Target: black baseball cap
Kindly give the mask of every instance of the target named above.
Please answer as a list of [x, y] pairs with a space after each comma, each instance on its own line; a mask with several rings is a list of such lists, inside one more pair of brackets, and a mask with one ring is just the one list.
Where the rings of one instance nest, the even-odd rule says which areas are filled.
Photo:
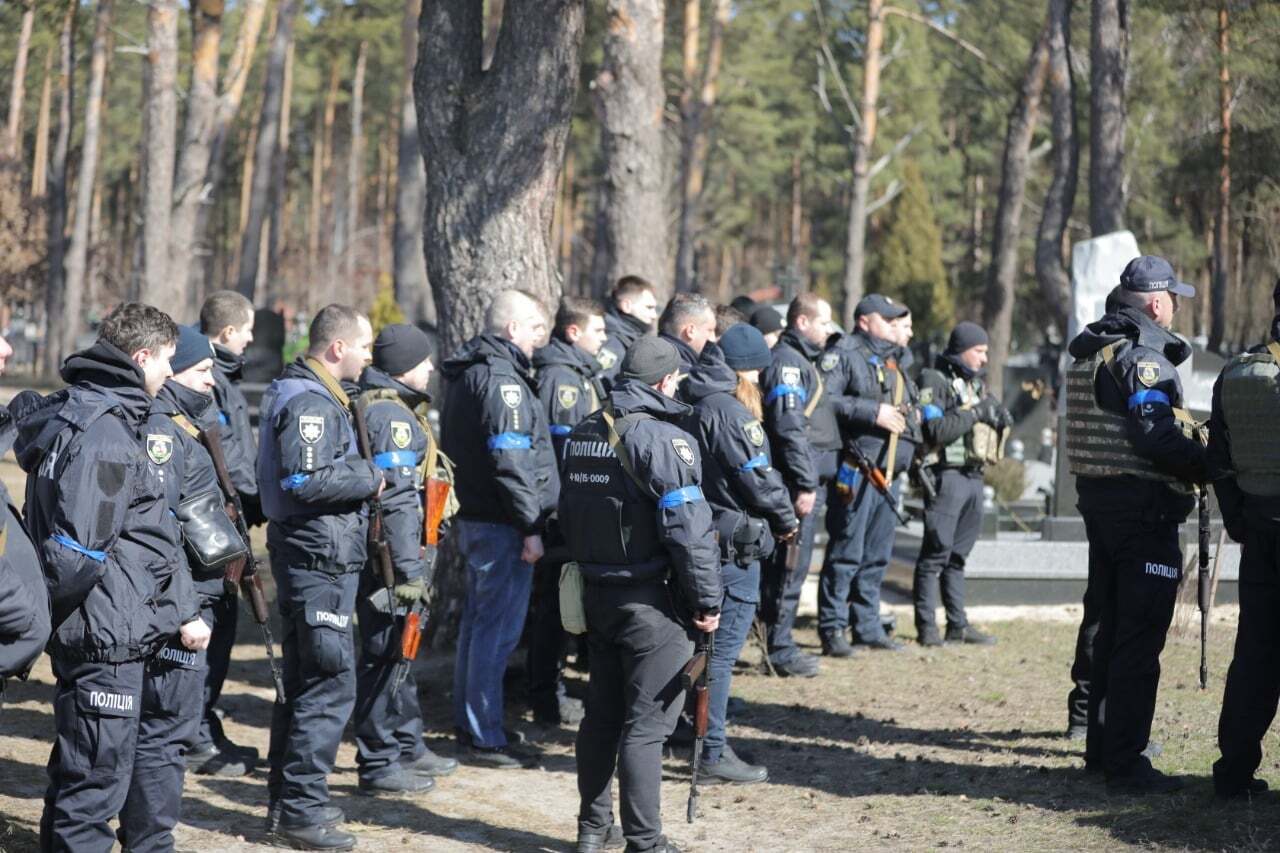
[[887, 320], [895, 319], [910, 313], [908, 307], [884, 295], [872, 293], [865, 296], [858, 302], [855, 311], [855, 317], [871, 314], [878, 314]]
[[1170, 263], [1162, 257], [1142, 255], [1134, 259], [1127, 264], [1120, 278], [1120, 285], [1127, 291], [1141, 293], [1168, 291], [1175, 295], [1185, 297], [1194, 297], [1196, 293], [1195, 286], [1179, 281]]

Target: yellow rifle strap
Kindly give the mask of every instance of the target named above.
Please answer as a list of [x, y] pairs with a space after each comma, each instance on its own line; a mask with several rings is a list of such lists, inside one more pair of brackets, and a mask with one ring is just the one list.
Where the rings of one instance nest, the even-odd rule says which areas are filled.
[[1280, 342], [1272, 341], [1265, 346], [1275, 360], [1280, 364]]
[[650, 494], [650, 490], [646, 486], [637, 476], [626, 453], [625, 447], [622, 445], [620, 436], [615, 427], [614, 413], [607, 407], [601, 410], [603, 419], [608, 431], [608, 442], [624, 470], [637, 485], [645, 495]]
[[816, 381], [816, 389], [814, 395], [802, 412], [807, 420], [816, 409], [825, 389], [825, 385], [822, 378], [822, 372], [814, 366], [814, 373]]
[[201, 431], [182, 414], [171, 414], [170, 416], [174, 423], [194, 439], [199, 440]]
[[329, 392], [335, 396], [341, 406], [345, 409], [350, 407], [351, 401], [338, 382], [321, 362], [312, 357], [306, 357], [304, 362]]
[[[894, 433], [890, 435], [885, 463], [886, 465], [884, 473], [887, 482], [891, 485], [893, 481], [893, 474], [896, 457], [896, 451], [900, 434]], [[896, 409], [901, 403], [904, 392], [905, 384], [900, 367], [895, 360], [893, 364], [893, 369], [896, 379], [892, 404]]]

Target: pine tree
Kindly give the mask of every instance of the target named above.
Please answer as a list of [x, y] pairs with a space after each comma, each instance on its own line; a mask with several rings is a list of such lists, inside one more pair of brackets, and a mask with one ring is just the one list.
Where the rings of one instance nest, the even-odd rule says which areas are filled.
[[954, 320], [953, 302], [942, 260], [942, 240], [928, 192], [919, 168], [914, 160], [906, 160], [902, 168], [903, 191], [893, 204], [879, 252], [874, 281], [879, 292], [905, 302], [912, 309], [916, 336], [920, 339], [945, 335]]

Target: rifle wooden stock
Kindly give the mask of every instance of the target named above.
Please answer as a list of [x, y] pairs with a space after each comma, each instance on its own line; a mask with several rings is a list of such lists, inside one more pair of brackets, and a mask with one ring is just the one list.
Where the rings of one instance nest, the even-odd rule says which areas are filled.
[[709, 690], [706, 683], [700, 683], [695, 686], [694, 715], [694, 721], [695, 737], [704, 738], [707, 734], [709, 711]]
[[411, 661], [416, 659], [419, 650], [422, 633], [422, 616], [416, 608], [406, 616], [402, 630], [401, 643], [401, 655], [402, 659]]
[[431, 547], [439, 544], [439, 533], [451, 486], [448, 482], [434, 477], [428, 477], [425, 485], [424, 542]]
[[705, 651], [697, 651], [683, 667], [680, 674], [680, 679], [683, 689], [688, 690], [694, 689], [707, 665], [707, 655]]
[[[389, 592], [393, 592], [395, 585], [394, 567], [389, 549], [384, 535], [381, 499], [376, 494], [369, 498], [370, 514], [368, 529], [368, 544], [372, 548], [381, 581]], [[373, 455], [366, 419], [364, 406], [353, 400], [350, 408], [355, 429], [358, 447], [361, 457], [372, 465]]]
[[267, 624], [269, 617], [269, 613], [261, 580], [256, 573], [247, 577], [241, 578], [239, 582], [240, 587], [248, 601], [255, 623], [259, 625]]

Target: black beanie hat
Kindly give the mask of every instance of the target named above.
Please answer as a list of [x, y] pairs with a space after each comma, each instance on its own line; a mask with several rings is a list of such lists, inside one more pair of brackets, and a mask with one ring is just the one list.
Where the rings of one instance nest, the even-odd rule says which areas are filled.
[[679, 355], [674, 345], [667, 341], [654, 336], [643, 336], [635, 341], [625, 354], [620, 371], [620, 377], [624, 379], [635, 379], [646, 385], [653, 386], [667, 376], [678, 371], [680, 364]]
[[989, 340], [987, 332], [978, 324], [970, 321], [962, 321], [955, 326], [950, 335], [946, 352], [953, 354], [959, 354], [973, 347], [988, 344]]
[[408, 324], [393, 324], [383, 328], [374, 342], [372, 353], [374, 366], [391, 376], [398, 376], [408, 372], [431, 356], [431, 344], [429, 336], [416, 326]]
[[175, 353], [170, 359], [171, 370], [175, 374], [180, 373], [198, 364], [206, 359], [214, 359], [214, 352], [210, 339], [192, 326], [180, 326]]
[[775, 309], [770, 306], [763, 306], [756, 309], [750, 316], [750, 323], [764, 334], [768, 334], [782, 331], [785, 325], [781, 314]]
[[729, 367], [735, 370], [761, 370], [772, 364], [772, 354], [760, 330], [748, 324], [739, 323], [731, 327], [720, 337], [719, 344]]

